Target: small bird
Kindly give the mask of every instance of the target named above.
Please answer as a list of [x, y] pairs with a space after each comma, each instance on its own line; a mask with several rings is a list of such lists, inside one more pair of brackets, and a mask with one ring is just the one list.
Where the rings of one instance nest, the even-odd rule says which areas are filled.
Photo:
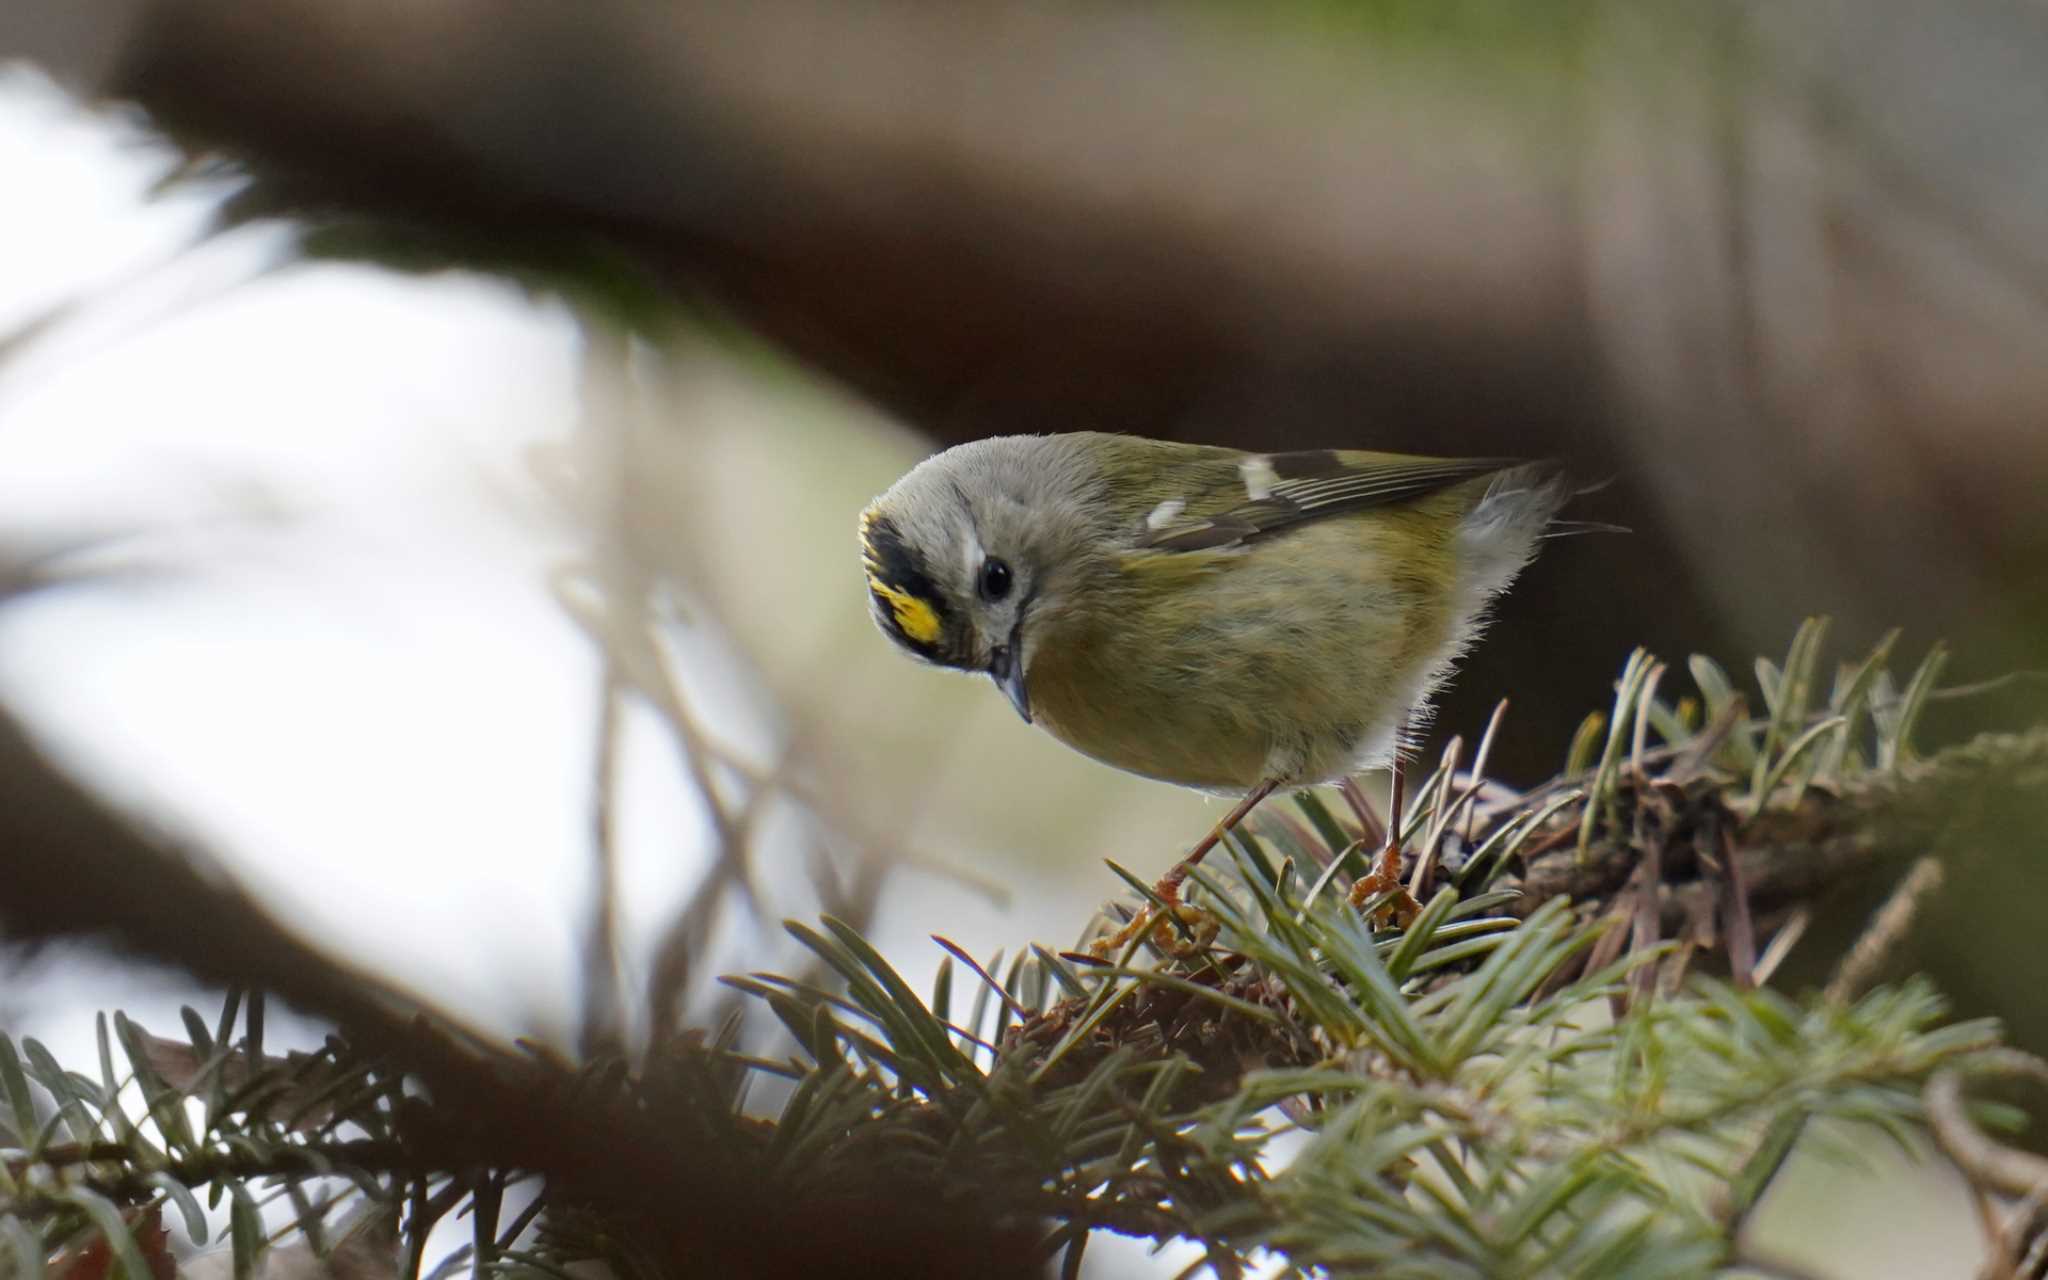
[[[1395, 766], [1389, 841], [1352, 899], [1389, 891], [1413, 908], [1399, 886], [1400, 765], [1409, 730], [1481, 627], [1489, 604], [1518, 575], [1571, 490], [1557, 464], [1329, 450], [1261, 454], [1100, 432], [988, 438], [949, 449], [916, 466], [861, 513], [859, 528], [872, 615], [886, 636], [924, 662], [990, 677], [1020, 716], [1086, 756], [1136, 774], [1240, 800], [1156, 887], [1170, 905], [1190, 868], [1267, 795]], [[1116, 941], [1147, 925], [1143, 914]]]

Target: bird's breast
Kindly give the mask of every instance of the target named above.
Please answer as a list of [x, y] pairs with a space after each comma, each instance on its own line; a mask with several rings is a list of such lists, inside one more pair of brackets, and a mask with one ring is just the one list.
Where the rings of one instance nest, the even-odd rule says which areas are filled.
[[1038, 637], [1028, 675], [1034, 713], [1043, 728], [1071, 747], [1113, 767], [1186, 786], [1237, 792], [1272, 778], [1289, 784], [1325, 781], [1358, 767], [1360, 755], [1383, 751], [1412, 702], [1419, 701], [1448, 631], [1444, 594], [1391, 568], [1339, 521], [1255, 549], [1220, 571], [1204, 575], [1139, 576], [1114, 593], [1115, 603], [1083, 624], [1066, 622]]
[[1233, 712], [1189, 673], [1103, 660], [1107, 654], [1049, 646], [1033, 662], [1028, 676], [1036, 723], [1071, 748], [1118, 769], [1183, 786], [1230, 791], [1246, 790], [1262, 779], [1270, 749], [1270, 736], [1251, 718]]

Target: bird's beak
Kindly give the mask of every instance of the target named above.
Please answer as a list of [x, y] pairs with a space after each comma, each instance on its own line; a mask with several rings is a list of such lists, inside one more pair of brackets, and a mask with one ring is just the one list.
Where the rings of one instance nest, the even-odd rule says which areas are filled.
[[1013, 633], [1010, 643], [995, 648], [991, 655], [987, 670], [992, 680], [1005, 695], [1022, 719], [1028, 724], [1033, 722], [1023, 660], [1019, 651], [1018, 637]]

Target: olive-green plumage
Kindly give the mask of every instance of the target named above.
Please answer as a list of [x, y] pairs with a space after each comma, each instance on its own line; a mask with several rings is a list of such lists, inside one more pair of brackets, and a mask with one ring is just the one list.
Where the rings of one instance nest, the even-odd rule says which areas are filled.
[[1073, 748], [1121, 769], [1201, 789], [1241, 792], [1267, 781], [1290, 786], [1326, 781], [1392, 758], [1402, 726], [1418, 713], [1476, 630], [1488, 601], [1512, 581], [1567, 492], [1556, 467], [1495, 460], [1458, 461], [1339, 450], [1265, 455], [1101, 433], [989, 439], [946, 451], [919, 466], [871, 505], [861, 520], [874, 611], [883, 631], [921, 659], [994, 676], [1021, 713]]

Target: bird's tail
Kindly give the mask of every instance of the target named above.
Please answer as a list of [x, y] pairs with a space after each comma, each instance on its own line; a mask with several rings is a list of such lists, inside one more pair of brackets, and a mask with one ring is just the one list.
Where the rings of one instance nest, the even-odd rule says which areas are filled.
[[1541, 461], [1516, 465], [1495, 475], [1485, 493], [1459, 527], [1462, 587], [1483, 601], [1503, 591], [1534, 556], [1538, 541], [1550, 528], [1558, 512], [1577, 491], [1562, 465], [1554, 461]]

